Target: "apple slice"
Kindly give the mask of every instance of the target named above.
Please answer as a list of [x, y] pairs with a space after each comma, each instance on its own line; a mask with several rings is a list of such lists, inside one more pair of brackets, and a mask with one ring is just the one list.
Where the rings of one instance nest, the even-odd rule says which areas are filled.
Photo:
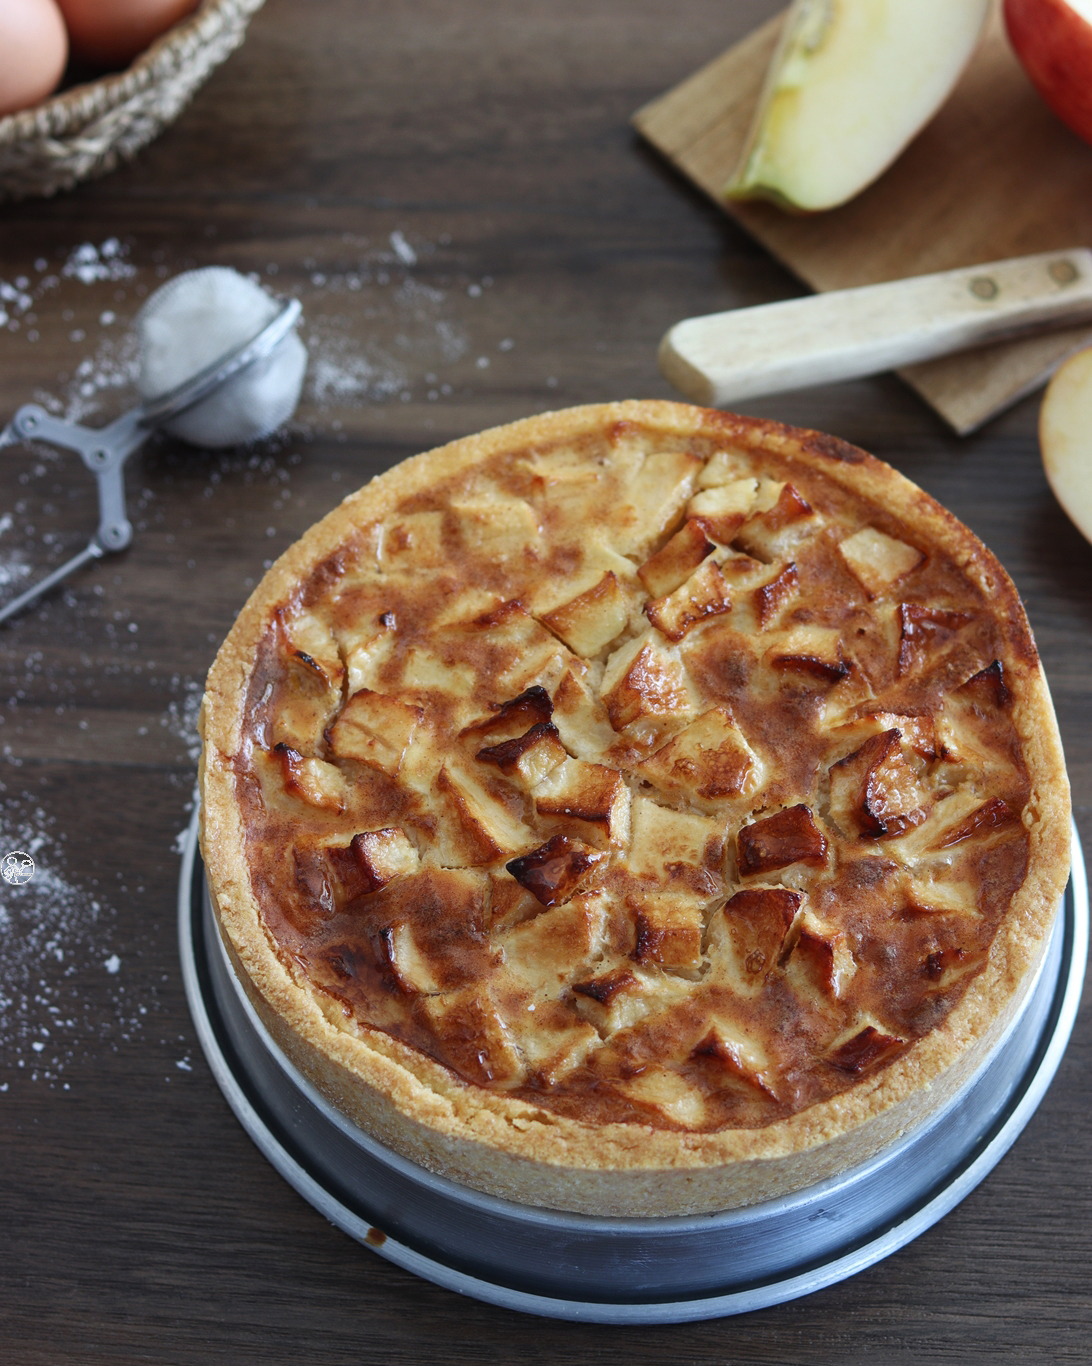
[[1070, 129], [1087, 142], [1092, 143], [1092, 0], [1004, 0], [1004, 18], [1011, 43], [1027, 75], [1051, 109]]
[[1086, 539], [1092, 542], [1092, 347], [1079, 352], [1064, 363], [1050, 382], [1040, 410], [1039, 437], [1043, 466], [1052, 490], [1065, 511]]
[[991, 0], [795, 0], [787, 15], [743, 154], [724, 194], [731, 199], [767, 198], [785, 207], [808, 211], [829, 209], [847, 201], [878, 177], [939, 108], [958, 80], [980, 37]]

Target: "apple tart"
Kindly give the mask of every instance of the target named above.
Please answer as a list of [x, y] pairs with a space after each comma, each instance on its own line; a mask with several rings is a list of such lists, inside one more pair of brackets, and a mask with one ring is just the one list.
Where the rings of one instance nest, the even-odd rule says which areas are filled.
[[804, 1187], [862, 1161], [954, 1097], [1016, 1016], [1043, 952], [1069, 871], [1068, 787], [1051, 703], [1021, 602], [1002, 568], [969, 530], [893, 469], [833, 437], [685, 405], [636, 401], [547, 414], [459, 441], [401, 464], [347, 499], [276, 562], [241, 613], [210, 673], [202, 714], [202, 847], [215, 911], [233, 967], [276, 1042], [339, 1110], [397, 1152], [471, 1187], [534, 1205], [608, 1215], [673, 1215], [735, 1207]]

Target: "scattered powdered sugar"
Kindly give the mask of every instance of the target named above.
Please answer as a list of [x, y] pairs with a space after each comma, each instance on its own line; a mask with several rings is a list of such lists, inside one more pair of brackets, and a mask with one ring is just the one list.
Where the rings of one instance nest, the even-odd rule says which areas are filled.
[[409, 380], [407, 369], [378, 345], [365, 345], [363, 352], [328, 319], [318, 319], [311, 325], [306, 339], [309, 353], [306, 392], [308, 399], [321, 409], [382, 401], [396, 396], [406, 389]]
[[97, 247], [92, 243], [84, 243], [71, 251], [62, 270], [63, 276], [77, 279], [85, 284], [130, 279], [136, 275], [136, 267], [128, 261], [129, 249], [115, 237], [111, 237]]
[[27, 341], [38, 341], [36, 304], [61, 286], [63, 279], [73, 279], [87, 285], [132, 280], [138, 270], [129, 260], [129, 247], [113, 236], [97, 246], [89, 241], [70, 250], [62, 267], [56, 272], [45, 257], [36, 259], [32, 269], [9, 280], [0, 278], [0, 327], [15, 332], [25, 329]]
[[0, 588], [13, 587], [29, 576], [31, 568], [21, 552], [16, 551], [7, 557], [0, 557]]
[[[391, 232], [388, 245], [363, 252], [351, 268], [330, 272], [311, 270], [310, 285], [320, 292], [321, 309], [313, 309], [305, 299], [305, 336], [310, 358], [305, 396], [319, 412], [413, 398], [414, 387], [424, 384], [429, 402], [451, 395], [453, 387], [440, 373], [462, 360], [472, 348], [466, 329], [454, 315], [451, 284], [443, 288], [417, 278], [413, 269], [436, 254], [437, 245], [423, 240], [412, 246], [402, 229]], [[459, 279], [455, 286], [473, 297], [482, 297], [482, 285]], [[336, 311], [345, 296], [355, 296], [353, 314]]]
[[[22, 549], [6, 551], [0, 548], [0, 589], [15, 588], [31, 574], [31, 568]], [[0, 538], [15, 525], [11, 513], [5, 513], [0, 519]]]
[[181, 696], [176, 696], [171, 699], [160, 723], [169, 733], [182, 741], [191, 760], [195, 765], [200, 758], [201, 742], [197, 729], [197, 722], [203, 694], [203, 684], [196, 680], [173, 675], [170, 684], [176, 693], [181, 689]]
[[[201, 742], [197, 727], [197, 722], [204, 690], [201, 682], [192, 678], [175, 675], [171, 677], [171, 685], [176, 695], [171, 700], [165, 713], [160, 719], [160, 725], [172, 735], [181, 740], [192, 763], [196, 766], [200, 758]], [[189, 830], [189, 821], [186, 825], [178, 831], [172, 844], [172, 851], [180, 857], [185, 853]], [[188, 817], [193, 811], [199, 797], [197, 785], [195, 780], [192, 796], [183, 808]]]
[[401, 230], [396, 229], [390, 235], [389, 240], [392, 248], [398, 257], [405, 265], [412, 266], [417, 263], [418, 258], [416, 253]]
[[54, 835], [52, 819], [40, 808], [31, 809], [27, 793], [19, 799], [8, 798], [0, 811], [0, 851], [23, 850], [35, 860], [35, 876], [21, 887], [0, 884], [0, 1072], [15, 1073], [68, 1090], [73, 1067], [94, 1052], [97, 1044], [129, 1039], [156, 1004], [154, 987], [135, 1002], [125, 982], [125, 963], [111, 942], [116, 916], [110, 906], [77, 887], [63, 872], [62, 841]]
[[59, 398], [47, 392], [38, 391], [35, 396], [44, 407], [69, 421], [81, 422], [103, 411], [103, 396], [114, 390], [128, 391], [135, 385], [139, 368], [139, 355], [135, 337], [127, 331], [118, 337], [103, 337], [97, 344], [93, 353], [80, 361]]

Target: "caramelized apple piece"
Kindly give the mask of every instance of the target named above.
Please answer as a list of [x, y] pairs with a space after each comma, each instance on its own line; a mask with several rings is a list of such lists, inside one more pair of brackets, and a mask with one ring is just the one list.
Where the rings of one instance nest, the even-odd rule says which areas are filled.
[[766, 657], [771, 666], [779, 671], [810, 677], [824, 683], [834, 684], [849, 676], [850, 668], [842, 655], [839, 632], [833, 629], [806, 625], [791, 629], [768, 652]]
[[423, 716], [421, 708], [369, 690], [362, 690], [348, 700], [335, 723], [326, 734], [331, 752], [338, 758], [357, 760], [391, 774], [397, 773], [417, 727]]
[[[616, 507], [609, 510], [608, 517], [613, 533], [611, 538], [617, 550], [624, 555], [644, 555], [678, 520], [692, 493], [702, 462], [698, 457], [679, 451], [666, 451], [647, 454], [625, 489]], [[603, 510], [598, 509], [600, 521]]]
[[752, 516], [744, 523], [734, 538], [734, 544], [751, 556], [769, 563], [788, 545], [800, 538], [794, 534], [786, 535], [787, 531], [796, 532], [803, 529], [800, 524], [813, 515], [813, 510], [791, 483], [785, 483], [781, 490], [776, 503], [769, 509]]
[[922, 663], [926, 652], [933, 643], [945, 641], [952, 634], [973, 620], [972, 613], [951, 609], [929, 607], [921, 604], [903, 602], [900, 606], [900, 643], [898, 661], [898, 672], [900, 676]]
[[623, 845], [628, 837], [630, 792], [620, 773], [611, 767], [566, 757], [532, 791], [536, 814], [542, 819], [577, 826], [581, 833], [599, 842]]
[[600, 691], [612, 727], [618, 732], [640, 720], [674, 719], [690, 710], [683, 669], [677, 657], [669, 653], [653, 639], [641, 637], [618, 650], [610, 659], [605, 670]]
[[282, 612], [277, 614], [275, 625], [285, 663], [282, 683], [268, 721], [261, 727], [261, 743], [268, 744], [284, 743], [305, 755], [321, 753], [323, 732], [335, 714], [342, 700], [341, 690], [345, 671], [336, 642], [328, 625], [306, 614], [290, 619]]
[[615, 1079], [612, 1084], [615, 1089], [637, 1104], [653, 1111], [670, 1122], [694, 1129], [700, 1128], [706, 1119], [706, 1102], [702, 1090], [693, 1085], [677, 1072], [667, 1067], [653, 1067], [624, 1079]]
[[314, 657], [302, 650], [291, 650], [291, 662], [300, 667], [308, 674], [325, 684], [329, 684], [333, 681], [325, 668]]
[[477, 660], [473, 700], [480, 698], [484, 682], [494, 697], [509, 697], [532, 684], [553, 688], [569, 654], [555, 635], [533, 616], [518, 599], [510, 599], [465, 619], [450, 621], [443, 630], [434, 630], [433, 635], [440, 656], [447, 661], [449, 670], [456, 661]]
[[566, 835], [559, 834], [551, 837], [545, 844], [506, 864], [508, 872], [544, 906], [551, 907], [561, 904], [575, 895], [594, 868], [606, 859], [608, 855]]
[[723, 911], [729, 934], [744, 977], [754, 980], [763, 978], [778, 962], [785, 937], [802, 903], [802, 894], [782, 888], [756, 888], [739, 891], [726, 903]]
[[382, 613], [379, 619], [379, 629], [371, 636], [352, 645], [346, 652], [347, 678], [347, 692], [349, 696], [366, 689], [379, 691], [380, 671], [382, 667], [391, 656], [396, 638], [394, 613]]
[[1019, 821], [1019, 813], [1013, 810], [1002, 798], [991, 798], [962, 821], [947, 830], [935, 847], [944, 849], [949, 848], [966, 840]]
[[403, 990], [448, 992], [481, 984], [491, 975], [502, 959], [486, 933], [486, 895], [488, 884], [485, 874], [465, 869], [425, 867], [411, 880], [395, 880], [377, 891], [368, 908], [368, 919], [380, 932], [380, 961], [385, 958]]
[[707, 537], [701, 524], [690, 519], [667, 543], [638, 569], [638, 577], [654, 598], [665, 597], [687, 580], [716, 547]]
[[517, 462], [517, 470], [528, 482], [535, 506], [546, 514], [542, 519], [546, 524], [555, 519], [559, 525], [581, 524], [592, 516], [592, 509], [602, 505], [604, 477], [601, 467], [569, 451], [553, 451], [546, 453], [533, 452]]
[[407, 994], [436, 993], [442, 989], [441, 981], [433, 969], [428, 957], [416, 940], [412, 921], [404, 921], [382, 928], [381, 937], [388, 966], [392, 971], [401, 990]]
[[346, 792], [344, 778], [340, 771], [333, 765], [317, 758], [305, 758], [295, 749], [282, 742], [275, 745], [274, 752], [280, 760], [286, 792], [315, 807], [336, 812], [344, 811], [346, 803]]
[[553, 713], [553, 703], [549, 693], [541, 685], [533, 685], [505, 703], [493, 705], [493, 714], [465, 728], [462, 734], [467, 735], [478, 733], [485, 735], [504, 733], [511, 738], [521, 735], [530, 727], [550, 721]]
[[700, 966], [702, 958], [703, 913], [701, 904], [691, 897], [665, 892], [642, 898], [634, 909], [635, 944], [633, 956], [639, 963], [654, 962], [667, 969], [694, 970]]
[[455, 762], [450, 760], [442, 766], [436, 779], [436, 791], [446, 799], [447, 819], [441, 823], [441, 839], [437, 851], [440, 861], [447, 866], [465, 865], [475, 867], [506, 857], [530, 842], [530, 831], [498, 800], [478, 782], [475, 775], [461, 770]]
[[756, 613], [760, 627], [764, 629], [772, 623], [780, 613], [788, 600], [797, 594], [799, 587], [799, 575], [795, 563], [790, 562], [774, 579], [755, 591]]
[[861, 718], [861, 722], [877, 734], [897, 728], [902, 734], [902, 742], [928, 763], [937, 758], [938, 750], [936, 724], [931, 716], [925, 715], [911, 715], [882, 711], [875, 711]]
[[574, 993], [587, 997], [601, 1005], [609, 1006], [615, 997], [621, 992], [638, 984], [637, 978], [628, 969], [618, 968], [606, 974], [571, 985]]
[[[341, 905], [377, 890], [396, 877], [413, 873], [420, 867], [416, 850], [400, 828], [392, 827], [384, 830], [365, 832], [354, 837], [348, 845], [325, 845], [315, 853], [321, 858], [323, 878], [330, 886], [335, 902]], [[299, 864], [300, 852], [297, 847], [296, 856]]]
[[613, 571], [608, 571], [594, 586], [544, 615], [541, 621], [575, 653], [587, 659], [598, 655], [624, 628], [628, 619], [628, 601]]
[[413, 572], [439, 568], [447, 562], [448, 556], [444, 546], [444, 514], [438, 510], [403, 514], [384, 525], [384, 532], [379, 554], [380, 568], [389, 571]]
[[938, 983], [942, 981], [946, 974], [956, 970], [954, 976], [962, 975], [957, 971], [967, 957], [966, 951], [960, 947], [953, 947], [935, 951], [928, 954], [923, 965], [923, 970], [926, 976], [933, 982]]
[[644, 610], [651, 623], [668, 639], [674, 642], [682, 639], [693, 626], [707, 617], [727, 613], [731, 607], [729, 591], [717, 564], [708, 560], [690, 579], [668, 596], [646, 604]]
[[480, 709], [479, 695], [482, 687], [476, 669], [463, 659], [453, 658], [449, 650], [422, 643], [410, 645], [391, 662], [397, 666], [384, 668], [384, 680], [389, 692], [421, 706], [426, 713], [435, 715], [438, 705], [442, 706], [446, 725], [461, 730]]
[[529, 546], [535, 545], [540, 537], [539, 522], [533, 509], [524, 499], [500, 497], [494, 492], [487, 497], [452, 500], [450, 506], [455, 518], [460, 540], [472, 553], [486, 557], [493, 562], [501, 562], [519, 555]]
[[825, 683], [836, 683], [847, 677], [850, 671], [849, 665], [843, 660], [832, 662], [813, 655], [782, 655], [773, 661], [779, 668], [785, 671], [808, 676]]
[[925, 558], [922, 552], [871, 527], [865, 527], [839, 544], [839, 549], [846, 566], [872, 598], [922, 564]]
[[903, 893], [904, 903], [899, 913], [902, 918], [966, 916], [977, 918], [977, 890], [972, 880], [948, 880], [945, 875], [952, 871], [945, 859], [938, 868], [925, 865], [922, 869], [922, 875], [908, 879]]
[[371, 892], [379, 889], [397, 877], [410, 875], [418, 870], [419, 858], [416, 848], [400, 828], [390, 827], [379, 831], [360, 832], [353, 837], [349, 847], [357, 867], [363, 892]]
[[830, 810], [832, 818], [843, 832], [869, 838], [896, 836], [927, 819], [930, 798], [917, 772], [907, 761], [902, 750], [902, 732], [897, 727], [869, 737], [858, 750], [832, 765], [830, 772]]
[[323, 752], [325, 730], [336, 714], [341, 701], [340, 690], [328, 685], [320, 675], [312, 672], [297, 659], [288, 670], [270, 717], [255, 729], [260, 743], [284, 744], [301, 754], [315, 756]]
[[568, 1001], [550, 1000], [538, 1003], [534, 1013], [523, 1012], [514, 1020], [511, 1012], [506, 1012], [506, 1023], [519, 1042], [520, 1053], [525, 1064], [530, 1085], [539, 1090], [549, 1090], [585, 1063], [589, 1054], [600, 1045], [600, 1037], [592, 1025], [578, 1016]]
[[825, 862], [827, 854], [827, 840], [816, 824], [811, 811], [805, 804], [799, 804], [741, 828], [737, 838], [739, 875], [750, 876], [767, 873], [801, 861], [817, 867]]
[[[604, 962], [593, 966], [589, 975], [578, 979], [583, 990], [576, 990], [576, 982], [568, 997], [570, 1009], [593, 1025], [604, 1040], [611, 1040], [599, 1055], [614, 1086], [618, 1077], [630, 1078], [646, 1069], [650, 1073], [659, 1073], [667, 1059], [650, 1058], [632, 1031], [640, 1023], [654, 1017], [660, 1025], [670, 1020], [672, 1007], [678, 1005], [685, 1011], [685, 1003], [693, 990], [693, 981], [684, 976], [668, 973], [657, 967], [630, 963], [629, 967]], [[673, 1057], [681, 1040], [671, 1036], [665, 1044]]]
[[573, 657], [560, 680], [555, 693], [555, 721], [563, 744], [568, 751], [578, 757], [595, 761], [615, 744], [616, 736], [610, 724], [606, 709], [598, 695], [599, 678], [583, 660]]
[[696, 797], [707, 800], [740, 796], [754, 790], [759, 779], [759, 766], [757, 758], [726, 708], [713, 708], [696, 719], [663, 747], [636, 767], [638, 774], [668, 792], [689, 798]]
[[729, 545], [750, 513], [755, 501], [757, 482], [753, 477], [706, 488], [691, 499], [687, 512], [689, 517], [700, 524], [713, 539], [722, 545]]
[[843, 933], [824, 924], [809, 912], [804, 912], [797, 924], [794, 933], [789, 935], [782, 962], [791, 976], [801, 972], [826, 998], [837, 999], [843, 996], [846, 987], [856, 972], [856, 965]]
[[444, 1061], [460, 1074], [483, 1086], [512, 1087], [524, 1079], [526, 1069], [507, 1023], [494, 1000], [476, 985], [440, 995], [426, 996], [419, 1001], [417, 1008], [429, 1023], [433, 1037], [442, 1040]]
[[852, 1074], [859, 1074], [885, 1061], [906, 1045], [904, 1040], [884, 1033], [868, 1024], [854, 1036], [827, 1054], [827, 1061], [839, 1070]]
[[521, 736], [479, 749], [476, 756], [479, 762], [494, 765], [507, 776], [514, 779], [525, 789], [530, 790], [568, 757], [559, 738], [557, 728], [550, 722], [540, 722]]
[[340, 688], [345, 669], [338, 646], [328, 623], [305, 612], [293, 617], [282, 611], [277, 614], [277, 623], [284, 636], [286, 653], [293, 663], [316, 679], [333, 688]]
[[724, 821], [662, 806], [647, 797], [636, 796], [632, 803], [632, 829], [628, 854], [628, 870], [637, 878], [654, 880], [660, 887], [668, 887], [675, 891], [686, 891], [709, 902], [718, 894], [724, 849]]
[[758, 1050], [752, 1041], [727, 1029], [720, 1022], [713, 1026], [691, 1051], [690, 1058], [695, 1061], [714, 1061], [731, 1076], [776, 1100], [776, 1095], [765, 1069], [767, 1058], [759, 1056]]
[[1011, 695], [1005, 682], [1003, 666], [1000, 660], [995, 659], [992, 663], [968, 679], [957, 691], [972, 698], [976, 706], [984, 706], [996, 709], [1007, 707], [1011, 699]]
[[719, 451], [709, 458], [699, 477], [698, 484], [701, 489], [716, 487], [746, 480], [751, 486], [752, 498], [757, 489], [758, 481], [750, 472], [753, 465], [753, 457], [745, 451], [727, 448]]
[[592, 964], [602, 960], [606, 919], [604, 897], [601, 892], [577, 893], [564, 905], [545, 910], [536, 902], [536, 916], [512, 927], [499, 941], [509, 968], [521, 987], [527, 989], [538, 999], [556, 999], [560, 991], [575, 977], [581, 977], [592, 971]]
[[[326, 851], [311, 846], [297, 847], [293, 851], [293, 857], [296, 886], [303, 895], [304, 924], [300, 919], [296, 906], [290, 901], [284, 909], [295, 928], [304, 934], [312, 932], [323, 919], [335, 911], [338, 900], [335, 889], [335, 880]], [[351, 871], [355, 874], [355, 866]]]

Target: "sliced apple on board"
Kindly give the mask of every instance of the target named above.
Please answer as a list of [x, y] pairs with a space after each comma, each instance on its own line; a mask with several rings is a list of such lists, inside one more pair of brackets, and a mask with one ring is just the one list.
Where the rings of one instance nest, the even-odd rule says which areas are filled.
[[946, 100], [977, 44], [990, 10], [990, 0], [796, 0], [788, 11], [743, 155], [724, 193], [731, 199], [766, 198], [792, 210], [819, 211], [845, 203], [878, 177]]
[[1055, 374], [1048, 387], [1040, 410], [1039, 436], [1042, 459], [1048, 481], [1062, 507], [1087, 540], [1092, 541], [1092, 347], [1071, 356]]
[[1055, 114], [1086, 142], [1092, 143], [1092, 0], [1004, 0], [1004, 18], [1011, 43], [1028, 76]]

